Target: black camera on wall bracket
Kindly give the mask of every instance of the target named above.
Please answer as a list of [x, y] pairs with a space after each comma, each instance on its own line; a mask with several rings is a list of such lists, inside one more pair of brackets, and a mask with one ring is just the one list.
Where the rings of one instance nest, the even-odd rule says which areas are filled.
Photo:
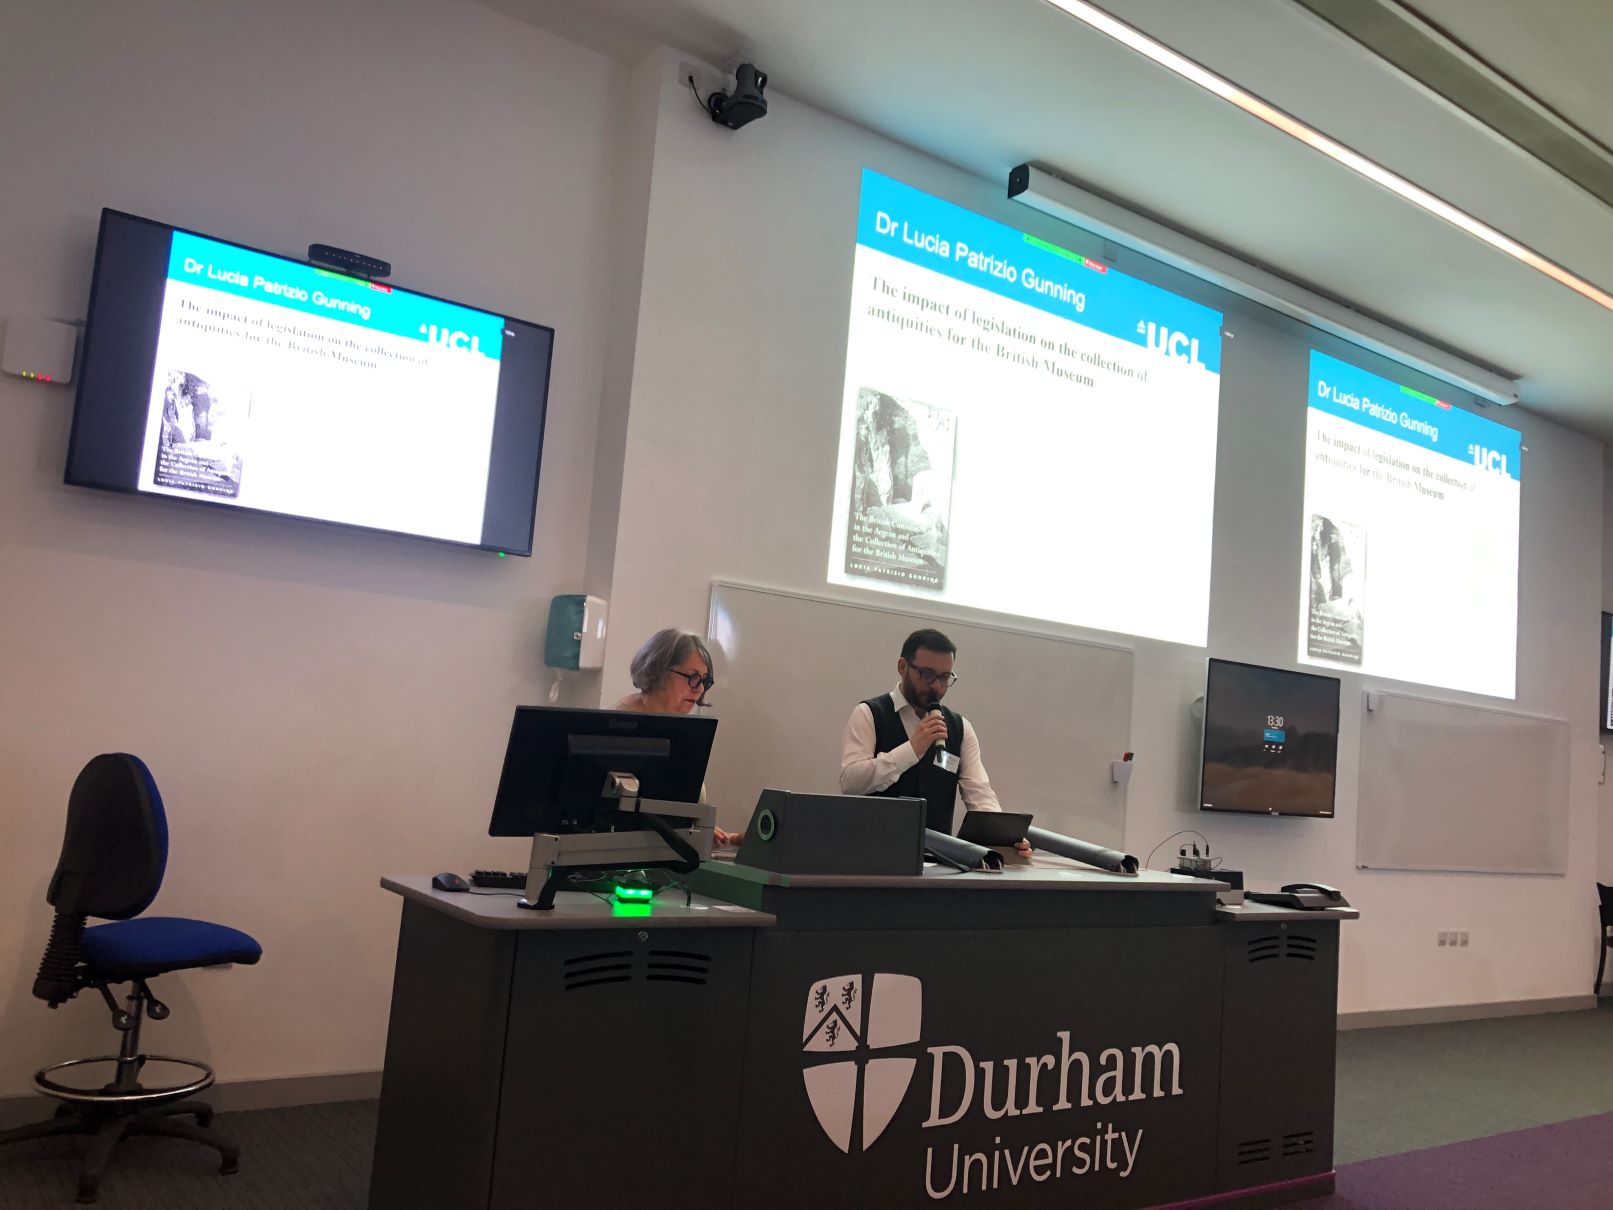
[[767, 101], [764, 94], [768, 76], [750, 62], [738, 64], [735, 73], [735, 85], [732, 92], [714, 92], [707, 97], [705, 105], [713, 121], [730, 129], [736, 130], [767, 114]]

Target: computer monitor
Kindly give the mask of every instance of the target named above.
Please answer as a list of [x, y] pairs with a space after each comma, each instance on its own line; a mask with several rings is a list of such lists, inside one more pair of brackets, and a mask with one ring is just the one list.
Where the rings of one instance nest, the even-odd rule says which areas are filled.
[[[580, 708], [517, 706], [489, 827], [489, 835], [531, 837], [539, 833], [568, 834], [640, 828], [641, 820], [619, 809], [621, 799], [607, 795], [607, 778], [610, 773], [625, 773], [638, 778], [640, 799], [692, 804], [698, 803], [717, 723], [716, 718]], [[679, 826], [663, 805], [656, 810]]]

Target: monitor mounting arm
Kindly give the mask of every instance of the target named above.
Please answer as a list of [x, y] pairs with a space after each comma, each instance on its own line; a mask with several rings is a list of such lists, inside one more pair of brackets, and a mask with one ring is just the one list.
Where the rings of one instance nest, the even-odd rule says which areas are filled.
[[538, 910], [552, 910], [556, 891], [561, 889], [566, 878], [575, 871], [665, 868], [688, 874], [710, 855], [716, 811], [711, 805], [640, 798], [638, 777], [629, 773], [609, 772], [600, 796], [617, 801], [617, 811], [623, 818], [622, 830], [594, 833], [537, 833], [533, 838], [527, 883], [529, 888], [541, 879], [541, 890], [535, 900], [519, 899], [518, 906]]

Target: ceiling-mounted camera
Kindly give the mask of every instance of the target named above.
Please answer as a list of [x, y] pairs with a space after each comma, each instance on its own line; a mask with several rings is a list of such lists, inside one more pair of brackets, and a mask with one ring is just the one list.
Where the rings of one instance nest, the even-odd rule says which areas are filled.
[[740, 63], [735, 70], [735, 86], [732, 92], [715, 92], [706, 98], [705, 105], [713, 121], [731, 129], [736, 130], [767, 114], [767, 101], [764, 94], [768, 76], [751, 63]]

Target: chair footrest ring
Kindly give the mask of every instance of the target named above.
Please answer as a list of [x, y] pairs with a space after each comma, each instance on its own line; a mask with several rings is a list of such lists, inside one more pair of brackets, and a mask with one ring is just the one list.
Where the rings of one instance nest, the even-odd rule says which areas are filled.
[[159, 1055], [136, 1055], [136, 1062], [142, 1067], [149, 1062], [174, 1064], [197, 1072], [196, 1078], [161, 1087], [137, 1087], [119, 1089], [112, 1086], [112, 1079], [103, 1088], [95, 1089], [64, 1084], [52, 1078], [57, 1072], [107, 1063], [114, 1078], [120, 1061], [116, 1055], [69, 1060], [40, 1069], [34, 1076], [34, 1085], [40, 1093], [61, 1101], [92, 1106], [135, 1106], [159, 1104], [165, 1101], [182, 1099], [209, 1087], [216, 1081], [212, 1067], [198, 1061]]

